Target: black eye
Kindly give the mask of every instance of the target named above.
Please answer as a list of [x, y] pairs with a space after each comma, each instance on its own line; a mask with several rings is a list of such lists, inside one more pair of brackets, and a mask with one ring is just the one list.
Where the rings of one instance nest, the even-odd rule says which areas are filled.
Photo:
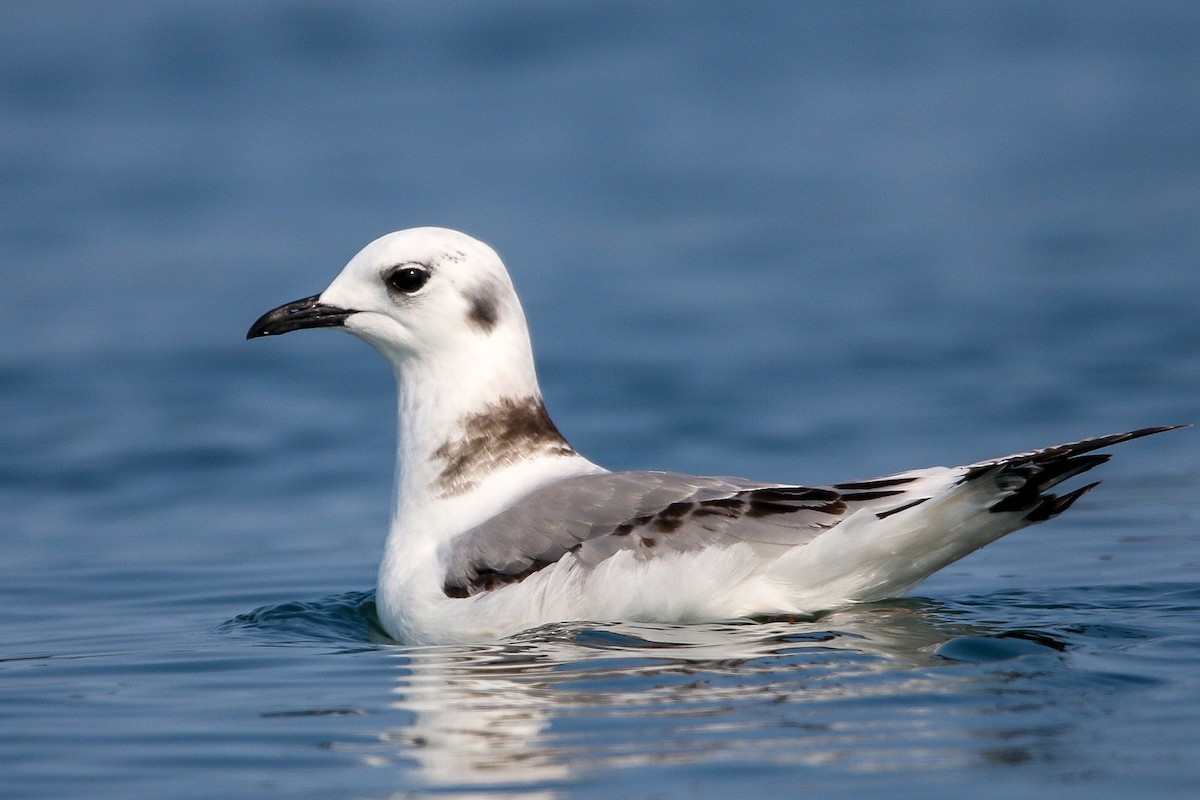
[[423, 267], [409, 265], [394, 269], [385, 276], [385, 282], [392, 290], [406, 294], [416, 292], [426, 284], [430, 276], [429, 270]]

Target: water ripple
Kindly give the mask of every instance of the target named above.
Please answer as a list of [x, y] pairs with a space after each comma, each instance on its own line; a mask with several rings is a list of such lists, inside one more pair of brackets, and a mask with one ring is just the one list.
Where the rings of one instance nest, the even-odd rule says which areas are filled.
[[351, 592], [314, 601], [293, 601], [262, 607], [235, 617], [221, 624], [217, 629], [221, 633], [252, 635], [274, 642], [285, 643], [323, 642], [384, 643], [392, 641], [379, 626], [375, 609], [374, 592]]

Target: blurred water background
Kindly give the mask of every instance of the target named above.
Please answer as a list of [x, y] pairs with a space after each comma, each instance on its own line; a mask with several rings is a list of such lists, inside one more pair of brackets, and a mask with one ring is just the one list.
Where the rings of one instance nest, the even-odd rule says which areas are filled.
[[644, 3], [624, 2], [140, 2], [8, 4], [0, 39], [0, 789], [2, 797], [648, 797], [1184, 797], [1200, 782], [1200, 547], [1196, 432], [1179, 432], [1121, 447], [1100, 488], [1063, 519], [1013, 536], [947, 569], [906, 598], [798, 624], [562, 625], [479, 647], [412, 648], [389, 642], [373, 628], [371, 592], [388, 514], [393, 452], [393, 385], [385, 363], [360, 342], [331, 332], [244, 343], [246, 326], [268, 307], [319, 291], [364, 242], [393, 229], [428, 223], [460, 228], [493, 244], [508, 261], [530, 318], [548, 405], [573, 445], [598, 463], [819, 483], [975, 459], [1142, 425], [1200, 421], [1200, 10], [1191, 2]]

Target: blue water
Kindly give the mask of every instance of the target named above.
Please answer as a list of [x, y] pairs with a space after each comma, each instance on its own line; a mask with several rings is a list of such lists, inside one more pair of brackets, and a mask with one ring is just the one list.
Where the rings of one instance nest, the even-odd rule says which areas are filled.
[[1190, 796], [1200, 779], [1200, 458], [1194, 429], [1120, 446], [1099, 488], [1063, 518], [1008, 538], [943, 571], [906, 598], [808, 620], [674, 626], [569, 624], [474, 647], [404, 647], [375, 626], [371, 593], [388, 513], [393, 451], [393, 386], [384, 362], [357, 340], [327, 332], [244, 343], [247, 325], [271, 306], [319, 291], [364, 242], [391, 229], [432, 223], [465, 229], [499, 248], [527, 305], [549, 408], [579, 451], [612, 468], [662, 468], [818, 483], [938, 463], [958, 463], [1098, 433], [1200, 419], [1200, 12], [1193, 2], [925, 3], [193, 3], [10, 4], [0, 34], [0, 624], [0, 796], [17, 798], [404, 797], [1071, 797]]

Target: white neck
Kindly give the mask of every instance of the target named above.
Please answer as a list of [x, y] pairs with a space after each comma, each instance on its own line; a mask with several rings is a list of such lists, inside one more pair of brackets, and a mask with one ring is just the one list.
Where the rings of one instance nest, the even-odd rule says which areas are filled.
[[551, 479], [600, 470], [570, 448], [546, 415], [526, 334], [522, 348], [509, 341], [502, 349], [503, 359], [491, 352], [433, 354], [394, 362], [398, 385], [398, 441], [396, 495], [389, 549], [415, 537], [435, 545], [482, 522], [519, 497]]

